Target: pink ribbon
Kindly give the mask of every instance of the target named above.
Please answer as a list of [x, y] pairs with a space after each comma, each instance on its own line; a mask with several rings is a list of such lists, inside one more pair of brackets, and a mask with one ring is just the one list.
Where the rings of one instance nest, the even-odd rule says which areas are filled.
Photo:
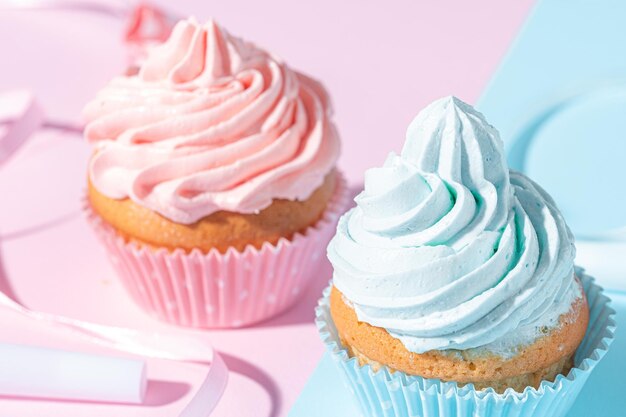
[[[30, 310], [0, 291], [0, 307], [4, 307], [25, 317], [56, 327], [67, 329], [76, 334], [86, 338], [91, 342], [109, 348], [145, 357], [209, 364], [209, 369], [205, 378], [194, 397], [179, 416], [188, 417], [204, 416], [214, 409], [222, 395], [228, 379], [228, 370], [223, 360], [212, 347], [195, 338], [180, 334], [176, 335], [141, 331], [133, 329], [103, 325], [52, 314]], [[37, 129], [45, 124], [43, 112], [31, 93], [23, 91], [0, 94], [0, 167], [7, 162]]]
[[171, 31], [174, 22], [161, 10], [145, 4], [140, 4], [130, 13], [130, 17], [127, 21], [125, 40], [128, 43], [136, 42], [140, 43], [148, 41], [163, 42], [167, 39]]
[[26, 140], [34, 131], [38, 129], [43, 121], [43, 112], [30, 93], [26, 91], [15, 91], [0, 95], [0, 128], [0, 165], [6, 162], [23, 144]]
[[[79, 320], [58, 315], [30, 310], [4, 293], [0, 291], [0, 306], [29, 318], [52, 326], [66, 329], [101, 346], [145, 357], [209, 364], [209, 369], [205, 378], [195, 395], [179, 416], [184, 417], [206, 416], [214, 409], [222, 395], [228, 379], [228, 369], [219, 354], [210, 346], [195, 338], [180, 334], [170, 334], [147, 332], [127, 328], [108, 326]], [[165, 39], [169, 33], [173, 19], [158, 9], [142, 4], [133, 9], [127, 6], [113, 7], [110, 2], [98, 1], [84, 1], [40, 0], [27, 2], [19, 1], [9, 1], [10, 5], [20, 8], [37, 9], [54, 9], [81, 10], [101, 13], [128, 19], [125, 39], [132, 51], [131, 60], [135, 64], [145, 51], [145, 45]], [[55, 123], [45, 120], [43, 111], [29, 91], [17, 91], [8, 93], [0, 94], [0, 167], [7, 162], [37, 129], [43, 126], [58, 127]]]
[[169, 35], [174, 24], [179, 18], [175, 15], [141, 1], [134, 2], [128, 1], [92, 0], [4, 0], [5, 6], [0, 5], [0, 11], [4, 8], [27, 10], [52, 10], [94, 13], [118, 19], [125, 19], [126, 25], [123, 38], [127, 47], [129, 68], [131, 72], [144, 59], [148, 49], [153, 45], [164, 41]]

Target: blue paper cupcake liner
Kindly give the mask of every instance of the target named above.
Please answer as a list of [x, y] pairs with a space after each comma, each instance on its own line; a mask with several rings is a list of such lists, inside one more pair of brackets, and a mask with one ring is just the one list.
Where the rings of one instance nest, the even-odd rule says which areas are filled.
[[331, 355], [342, 371], [346, 384], [357, 400], [364, 414], [369, 417], [465, 417], [469, 416], [492, 417], [562, 417], [569, 410], [593, 369], [605, 354], [614, 337], [615, 323], [614, 318], [615, 312], [609, 305], [610, 300], [592, 278], [579, 269], [578, 273], [586, 294], [590, 310], [590, 318], [588, 330], [575, 355], [574, 366], [567, 376], [558, 375], [554, 381], [543, 381], [538, 388], [528, 387], [521, 393], [510, 388], [500, 395], [491, 388], [478, 391], [470, 384], [460, 387], [455, 383], [413, 376], [400, 372], [390, 372], [386, 366], [375, 372], [369, 365], [361, 366], [356, 358], [350, 357], [343, 347], [330, 314], [329, 302], [330, 286], [325, 291], [316, 310], [316, 323], [322, 339]]

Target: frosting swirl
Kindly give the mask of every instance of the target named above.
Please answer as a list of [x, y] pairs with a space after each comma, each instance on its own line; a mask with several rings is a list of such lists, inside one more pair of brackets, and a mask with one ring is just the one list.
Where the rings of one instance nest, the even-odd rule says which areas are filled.
[[87, 121], [85, 136], [97, 149], [90, 163], [90, 180], [97, 190], [110, 198], [121, 199], [126, 197], [178, 223], [192, 223], [216, 211], [225, 210], [243, 213], [255, 213], [270, 205], [273, 199], [305, 200], [323, 183], [324, 178], [333, 168], [339, 153], [339, 142], [335, 128], [330, 119], [331, 110], [326, 93], [319, 83], [289, 68], [280, 60], [251, 44], [230, 35], [213, 21], [202, 25], [191, 19], [177, 23], [167, 41], [152, 50], [137, 75], [117, 77], [109, 83], [85, 109], [84, 114]]
[[408, 128], [406, 142], [400, 156], [391, 153], [382, 168], [369, 169], [365, 175], [365, 190], [356, 198], [357, 206], [341, 218], [336, 235], [328, 247], [328, 255], [334, 267], [334, 284], [352, 304], [360, 321], [385, 328], [411, 351], [419, 353], [431, 350], [464, 349], [486, 346], [510, 335], [520, 326], [540, 326], [555, 322], [560, 314], [568, 311], [579, 290], [574, 278], [574, 254], [573, 237], [552, 199], [536, 184], [520, 173], [509, 172], [498, 133], [479, 112], [455, 97], [437, 100], [420, 113]]

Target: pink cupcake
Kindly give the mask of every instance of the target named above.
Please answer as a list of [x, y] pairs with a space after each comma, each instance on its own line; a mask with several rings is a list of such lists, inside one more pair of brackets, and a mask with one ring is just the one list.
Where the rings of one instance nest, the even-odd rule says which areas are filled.
[[272, 317], [292, 305], [314, 274], [347, 199], [343, 177], [335, 169], [340, 147], [326, 92], [320, 84], [288, 67], [284, 62], [250, 43], [229, 34], [212, 21], [202, 25], [191, 19], [179, 22], [166, 42], [152, 50], [136, 75], [115, 77], [86, 108], [86, 139], [95, 146], [89, 165], [86, 209], [120, 276], [136, 302], [149, 312], [168, 322], [191, 327], [240, 327]]

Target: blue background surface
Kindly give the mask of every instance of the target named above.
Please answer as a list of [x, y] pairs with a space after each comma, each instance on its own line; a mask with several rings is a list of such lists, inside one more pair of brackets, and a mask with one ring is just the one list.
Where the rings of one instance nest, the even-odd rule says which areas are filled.
[[[624, 180], [626, 176], [626, 66], [626, 2], [615, 0], [544, 0], [536, 6], [477, 106], [500, 132], [509, 152], [509, 160], [513, 168], [525, 171], [553, 196], [577, 237], [626, 226], [623, 207], [626, 203]], [[523, 144], [529, 145], [525, 154]]]
[[[626, 122], [626, 2], [615, 0], [544, 0], [537, 5], [477, 106], [500, 132], [508, 150], [511, 166], [526, 172], [554, 196], [577, 236], [596, 237], [626, 225], [623, 207], [626, 203], [626, 141], [623, 128]], [[612, 290], [609, 294], [618, 313], [616, 339], [609, 352], [593, 373], [568, 417], [626, 417], [626, 397], [623, 393], [623, 377], [626, 373], [626, 337], [622, 328], [626, 326], [626, 293]], [[361, 415], [330, 357], [325, 355], [290, 413], [294, 417], [324, 416], [333, 417], [357, 416]]]

